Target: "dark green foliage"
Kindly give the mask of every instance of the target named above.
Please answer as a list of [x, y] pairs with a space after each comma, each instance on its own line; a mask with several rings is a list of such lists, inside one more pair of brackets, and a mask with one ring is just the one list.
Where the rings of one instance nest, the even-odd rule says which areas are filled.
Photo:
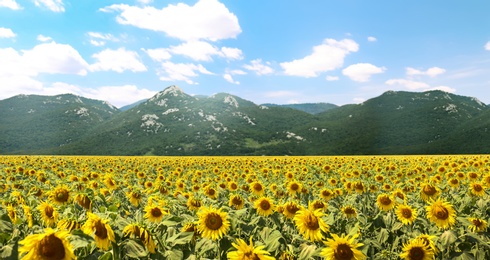
[[312, 112], [313, 104], [292, 107], [276, 106], [259, 106], [249, 101], [222, 92], [207, 98], [187, 95], [177, 87], [172, 86], [143, 102], [122, 112], [103, 102], [70, 95], [62, 95], [53, 97], [31, 96], [19, 96], [0, 101], [0, 153], [5, 154], [153, 155], [322, 155], [373, 154], [438, 154], [461, 153], [489, 153], [490, 130], [490, 111], [487, 106], [472, 98], [435, 91], [419, 93], [389, 91], [380, 96], [359, 104], [331, 108], [321, 113]]
[[318, 114], [334, 108], [337, 108], [338, 106], [334, 104], [328, 103], [312, 103], [292, 104], [285, 104], [281, 105], [275, 104], [265, 103], [267, 104], [262, 104], [263, 106], [272, 107], [285, 107], [295, 109], [306, 112], [310, 114]]

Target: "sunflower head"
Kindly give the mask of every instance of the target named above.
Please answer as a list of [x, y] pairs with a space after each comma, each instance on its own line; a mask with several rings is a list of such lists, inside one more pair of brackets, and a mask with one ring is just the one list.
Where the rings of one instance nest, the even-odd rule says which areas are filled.
[[144, 218], [151, 222], [157, 223], [160, 222], [165, 214], [168, 214], [168, 212], [161, 207], [157, 205], [154, 205], [150, 204], [145, 207], [145, 213]]
[[52, 229], [47, 228], [43, 234], [33, 234], [28, 236], [18, 243], [22, 246], [19, 249], [19, 256], [23, 256], [22, 259], [42, 259], [65, 260], [76, 259], [76, 258], [73, 252], [73, 248], [68, 239], [69, 235], [69, 232], [64, 230], [62, 231], [56, 231]]
[[311, 241], [320, 241], [323, 237], [322, 232], [328, 232], [328, 225], [322, 220], [323, 213], [321, 209], [316, 209], [318, 210], [313, 211], [309, 209], [305, 209], [303, 210], [299, 210], [294, 217], [295, 224], [299, 230], [300, 233], [307, 239]]
[[293, 201], [288, 201], [290, 202], [286, 202], [283, 206], [283, 211], [282, 213], [288, 218], [292, 219], [299, 210], [303, 209], [302, 207], [295, 202]]
[[487, 221], [483, 219], [479, 218], [468, 218], [471, 224], [470, 223], [469, 229], [473, 232], [483, 232], [487, 230]]
[[270, 199], [266, 197], [261, 197], [254, 202], [254, 206], [256, 209], [258, 214], [262, 216], [268, 216], [274, 213], [276, 207], [273, 201]]
[[221, 209], [216, 209], [211, 206], [209, 207], [201, 207], [197, 214], [199, 219], [198, 222], [199, 223], [198, 228], [202, 236], [202, 237], [214, 240], [217, 240], [227, 233], [230, 227], [230, 223], [226, 212], [221, 211]]
[[70, 198], [70, 192], [68, 187], [64, 186], [59, 186], [49, 193], [50, 195], [50, 197], [53, 203], [60, 204], [64, 204], [68, 202]]
[[232, 207], [237, 210], [244, 208], [244, 205], [245, 201], [242, 196], [241, 196], [237, 194], [230, 197], [229, 202], [229, 206]]
[[355, 208], [351, 206], [346, 206], [342, 208], [342, 211], [344, 215], [348, 218], [355, 218], [357, 216], [357, 212]]
[[93, 235], [96, 242], [96, 246], [104, 250], [108, 250], [111, 244], [111, 241], [115, 243], [115, 236], [113, 231], [110, 225], [108, 224], [109, 220], [107, 219], [102, 219], [95, 214], [88, 212], [87, 214], [88, 218], [85, 223], [81, 228], [83, 232], [89, 235]]
[[388, 211], [394, 208], [395, 204], [395, 201], [393, 197], [387, 194], [382, 194], [378, 195], [376, 203], [378, 207], [379, 208], [384, 211]]
[[396, 215], [399, 221], [406, 225], [409, 225], [413, 223], [417, 217], [417, 211], [411, 207], [407, 205], [405, 205], [401, 204], [397, 206], [396, 211]]
[[54, 207], [47, 202], [43, 202], [36, 208], [40, 211], [42, 218], [42, 219], [46, 227], [52, 227], [56, 223], [58, 215], [58, 213]]
[[455, 218], [456, 216], [455, 211], [452, 206], [452, 205], [440, 199], [434, 201], [428, 206], [426, 206], [427, 216], [428, 219], [436, 224], [440, 228], [444, 229], [452, 227], [456, 222]]
[[320, 254], [327, 259], [344, 260], [363, 260], [367, 257], [357, 248], [364, 245], [356, 242], [357, 234], [351, 237], [342, 235], [340, 237], [336, 234], [332, 234], [332, 238], [324, 242], [327, 247], [322, 250]]
[[434, 259], [434, 253], [432, 249], [427, 245], [426, 245], [422, 239], [413, 239], [404, 245], [402, 253], [400, 255], [401, 258], [407, 260], [430, 260]]
[[256, 259], [265, 260], [274, 260], [274, 257], [270, 256], [270, 253], [264, 250], [265, 246], [254, 246], [253, 244], [252, 237], [250, 237], [250, 244], [248, 245], [245, 241], [241, 239], [237, 239], [236, 243], [231, 243], [236, 250], [237, 251], [232, 251], [227, 253], [227, 259], [232, 260]]

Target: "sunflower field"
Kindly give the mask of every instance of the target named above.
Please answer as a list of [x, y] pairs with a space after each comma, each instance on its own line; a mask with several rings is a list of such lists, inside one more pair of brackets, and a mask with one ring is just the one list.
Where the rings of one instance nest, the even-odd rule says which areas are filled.
[[306, 157], [114, 157], [92, 156], [0, 156], [0, 259], [233, 259], [405, 259], [418, 260], [441, 259], [490, 259], [490, 238], [487, 227], [490, 211], [488, 190], [490, 186], [490, 155], [443, 155], [439, 156], [354, 156]]

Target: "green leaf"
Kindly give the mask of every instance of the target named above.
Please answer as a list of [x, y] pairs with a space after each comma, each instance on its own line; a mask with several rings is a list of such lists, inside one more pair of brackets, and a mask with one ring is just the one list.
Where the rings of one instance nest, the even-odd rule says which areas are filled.
[[276, 251], [280, 246], [281, 245], [280, 240], [281, 239], [283, 239], [282, 233], [277, 230], [273, 230], [272, 232], [268, 233], [266, 237], [262, 236], [263, 239], [266, 247], [267, 251], [272, 252]]
[[303, 247], [299, 255], [298, 256], [298, 260], [301, 260], [312, 259], [315, 254], [317, 249], [316, 245], [307, 245]]
[[381, 245], [382, 244], [388, 240], [389, 236], [389, 231], [388, 233], [387, 229], [382, 228], [378, 234], [377, 239], [378, 237], [378, 241]]
[[459, 255], [451, 259], [456, 260], [474, 260], [474, 258], [472, 254], [465, 252], [464, 252]]
[[449, 231], [445, 231], [440, 237], [439, 240], [444, 248], [446, 248], [450, 246], [452, 244], [457, 240], [457, 237], [454, 231], [448, 230]]
[[392, 231], [394, 231], [398, 230], [403, 227], [403, 223], [399, 222], [396, 222], [393, 226]]
[[173, 245], [181, 245], [189, 243], [192, 239], [194, 235], [194, 232], [181, 232], [183, 233], [179, 233], [168, 239], [167, 242], [171, 243]]
[[147, 255], [146, 249], [145, 248], [143, 244], [139, 241], [133, 239], [128, 239], [124, 245], [124, 248], [126, 252], [129, 257], [137, 258], [146, 257]]
[[170, 250], [172, 251], [167, 251], [165, 254], [166, 259], [173, 260], [182, 260], [184, 255], [182, 251], [178, 250]]
[[70, 243], [72, 244], [74, 250], [78, 248], [86, 247], [88, 245], [94, 241], [94, 239], [90, 236], [84, 233], [80, 230], [73, 230], [71, 233], [70, 239]]
[[106, 252], [106, 253], [99, 257], [98, 260], [112, 260], [113, 258], [112, 252]]

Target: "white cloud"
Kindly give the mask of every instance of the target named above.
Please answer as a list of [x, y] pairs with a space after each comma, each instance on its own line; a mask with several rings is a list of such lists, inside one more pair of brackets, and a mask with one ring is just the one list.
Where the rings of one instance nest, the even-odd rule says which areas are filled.
[[197, 61], [212, 61], [212, 56], [221, 54], [218, 48], [212, 45], [207, 42], [201, 41], [190, 41], [184, 43], [177, 46], [171, 46], [169, 49], [170, 52], [174, 54], [183, 55]]
[[490, 51], [490, 41], [486, 43], [484, 47], [486, 49], [484, 50]]
[[251, 61], [251, 64], [244, 65], [243, 68], [253, 71], [258, 75], [263, 75], [270, 74], [274, 72], [273, 68], [270, 67], [270, 62], [266, 62], [266, 65], [263, 64], [261, 59], [256, 59]]
[[370, 36], [366, 39], [370, 42], [376, 42], [377, 40], [378, 39], [372, 36]]
[[156, 31], [165, 32], [168, 36], [180, 39], [186, 41], [203, 39], [213, 41], [224, 39], [234, 38], [241, 33], [241, 29], [235, 14], [231, 13], [225, 5], [216, 0], [199, 0], [196, 4], [192, 6], [182, 3], [174, 5], [171, 4], [162, 9], [158, 9], [148, 6], [141, 7], [122, 4], [117, 4], [101, 8], [100, 11], [107, 12], [115, 11], [120, 12], [116, 19], [119, 24], [130, 25], [140, 28]]
[[439, 90], [444, 91], [450, 93], [455, 93], [456, 91], [456, 89], [446, 86], [439, 86], [437, 87], [430, 88], [428, 89], [424, 89], [424, 91], [435, 90]]
[[339, 80], [339, 77], [335, 76], [331, 76], [329, 75], [324, 78], [328, 81], [335, 81]]
[[65, 11], [62, 0], [34, 0], [35, 5], [39, 7], [44, 7], [54, 12], [63, 12]]
[[0, 38], [12, 38], [16, 37], [16, 34], [9, 28], [0, 27]]
[[184, 81], [189, 84], [198, 84], [190, 79], [199, 75], [197, 72], [204, 74], [213, 75], [213, 73], [208, 71], [205, 67], [200, 64], [196, 65], [191, 63], [173, 63], [169, 61], [161, 63], [162, 69], [158, 73], [160, 76], [160, 80], [165, 81]]
[[431, 87], [426, 83], [411, 80], [403, 79], [391, 79], [384, 82], [388, 85], [393, 86], [399, 85], [411, 90], [427, 89]]
[[342, 66], [346, 55], [352, 52], [358, 52], [359, 46], [355, 41], [348, 39], [337, 41], [333, 39], [325, 39], [321, 45], [313, 46], [313, 53], [301, 59], [293, 60], [294, 61], [280, 63], [281, 67], [283, 68], [286, 75], [306, 77], [317, 77], [319, 73], [334, 70]]
[[270, 91], [272, 92], [268, 92], [264, 93], [264, 96], [270, 98], [283, 98], [292, 97], [296, 97], [300, 96], [299, 93], [291, 91]]
[[119, 42], [119, 39], [111, 34], [107, 33], [105, 34], [97, 32], [88, 32], [87, 34], [90, 38], [90, 43], [95, 46], [104, 46], [107, 41]]
[[243, 58], [243, 51], [237, 48], [223, 47], [221, 49], [221, 56], [222, 56], [228, 59], [237, 60], [242, 60]]
[[438, 67], [434, 67], [430, 68], [425, 71], [418, 70], [407, 66], [406, 71], [407, 76], [415, 76], [420, 75], [424, 76], [435, 77], [446, 72], [446, 70]]
[[364, 102], [367, 100], [365, 98], [361, 98], [357, 97], [359, 98], [353, 98], [353, 102], [357, 104], [359, 104]]
[[233, 84], [237, 84], [237, 85], [241, 83], [239, 82], [234, 80], [231, 74], [226, 73], [226, 74], [223, 75], [223, 78], [227, 81]]
[[382, 73], [387, 69], [384, 67], [378, 67], [374, 65], [367, 63], [356, 63], [358, 64], [353, 64], [342, 70], [343, 75], [347, 76], [351, 79], [358, 82], [367, 82], [373, 74], [377, 74]]
[[241, 70], [233, 70], [229, 71], [229, 74], [234, 75], [246, 75], [247, 73], [245, 71]]
[[93, 89], [83, 89], [81, 95], [90, 98], [94, 99], [107, 101], [117, 107], [119, 107], [133, 103], [140, 100], [149, 98], [156, 94], [156, 91], [152, 91], [145, 88], [141, 89], [134, 85], [124, 85], [122, 86], [103, 86]]
[[97, 60], [97, 62], [89, 66], [92, 71], [115, 71], [121, 73], [127, 70], [134, 72], [140, 72], [148, 70], [140, 60], [139, 56], [136, 52], [127, 50], [123, 47], [116, 50], [106, 49], [91, 56]]
[[166, 48], [158, 48], [156, 49], [141, 49], [145, 52], [146, 52], [151, 59], [158, 62], [161, 62], [165, 60], [169, 60], [172, 56]]
[[145, 5], [149, 4], [153, 2], [153, 0], [137, 0], [138, 2], [144, 5]]
[[0, 7], [4, 7], [9, 8], [13, 10], [20, 10], [22, 7], [14, 0], [0, 0]]
[[47, 36], [41, 35], [41, 34], [37, 36], [37, 40], [41, 42], [47, 42], [52, 40], [52, 38]]

